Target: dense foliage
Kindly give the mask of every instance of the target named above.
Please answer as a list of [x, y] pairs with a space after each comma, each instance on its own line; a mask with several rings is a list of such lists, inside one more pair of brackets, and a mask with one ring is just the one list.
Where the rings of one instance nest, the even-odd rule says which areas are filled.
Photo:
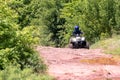
[[[120, 2], [119, 0], [113, 1], [115, 0], [96, 0], [98, 1], [94, 0], [76, 0], [65, 4], [63, 9], [61, 10], [62, 15], [61, 16], [65, 18], [67, 22], [66, 21], [67, 28], [66, 26], [66, 30], [68, 33], [69, 35], [69, 31], [70, 26], [71, 28], [75, 25], [77, 25], [81, 26], [81, 28], [84, 32], [85, 35], [90, 42], [95, 42], [101, 39], [102, 38], [111, 37], [115, 32], [119, 31], [120, 27], [120, 23], [118, 19], [120, 18], [120, 12], [119, 14], [120, 6]], [[67, 34], [64, 36], [65, 37]]]
[[41, 45], [51, 45], [60, 47], [64, 46], [68, 43], [74, 26], [77, 25], [81, 28], [89, 42], [93, 43], [101, 39], [102, 39], [113, 36], [111, 35], [114, 34], [119, 34], [120, 26], [120, 1], [118, 0], [76, 0], [22, 0], [16, 1], [18, 0], [12, 0], [11, 4], [9, 4], [10, 7], [18, 13], [18, 24], [21, 25], [21, 28], [31, 25], [32, 25], [36, 26], [40, 28], [40, 36], [38, 36], [42, 39], [40, 41]]
[[6, 69], [7, 66], [11, 65], [15, 65], [20, 66], [21, 69], [23, 69], [27, 67], [27, 68], [31, 68], [35, 71], [40, 72], [44, 72], [46, 70], [46, 66], [44, 65], [42, 60], [40, 59], [38, 54], [37, 53], [34, 49], [34, 45], [37, 43], [39, 38], [37, 36], [37, 30], [38, 30], [37, 28], [33, 26], [29, 26], [24, 28], [21, 30], [19, 28], [20, 26], [15, 23], [17, 23], [17, 19], [18, 17], [15, 11], [11, 10], [10, 6], [9, 8], [8, 5], [9, 1], [5, 1], [4, 0], [0, 1], [0, 6], [1, 4], [0, 9], [0, 68], [1, 70]]

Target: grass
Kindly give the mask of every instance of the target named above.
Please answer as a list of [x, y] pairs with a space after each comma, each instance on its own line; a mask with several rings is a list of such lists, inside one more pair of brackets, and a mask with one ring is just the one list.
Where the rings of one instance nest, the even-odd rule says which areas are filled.
[[116, 55], [120, 55], [120, 36], [118, 35], [116, 36], [114, 36], [114, 37], [103, 40], [101, 40], [92, 45], [91, 48], [99, 48], [103, 49], [105, 53], [110, 54]]
[[0, 71], [0, 80], [52, 80], [54, 79], [50, 76], [44, 73], [45, 74], [40, 73], [42, 74], [34, 73], [32, 69], [28, 68], [27, 68], [23, 70], [20, 69], [14, 66], [10, 66], [8, 67], [4, 70]]

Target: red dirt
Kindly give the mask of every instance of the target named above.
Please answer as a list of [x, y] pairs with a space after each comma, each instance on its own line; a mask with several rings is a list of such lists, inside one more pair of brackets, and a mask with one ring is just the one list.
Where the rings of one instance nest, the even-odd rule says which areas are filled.
[[48, 66], [48, 73], [56, 78], [54, 79], [57, 80], [120, 80], [120, 62], [114, 59], [112, 55], [102, 53], [102, 50], [100, 49], [89, 49], [91, 50], [83, 49], [78, 49], [62, 48], [44, 47], [38, 47], [37, 49], [40, 53], [40, 54], [43, 58]]

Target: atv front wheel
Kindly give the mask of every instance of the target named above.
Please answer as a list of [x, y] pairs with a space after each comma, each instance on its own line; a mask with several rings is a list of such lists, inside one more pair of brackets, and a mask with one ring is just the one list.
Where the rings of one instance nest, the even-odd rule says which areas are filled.
[[84, 48], [89, 49], [89, 43], [87, 41], [86, 46], [86, 47]]

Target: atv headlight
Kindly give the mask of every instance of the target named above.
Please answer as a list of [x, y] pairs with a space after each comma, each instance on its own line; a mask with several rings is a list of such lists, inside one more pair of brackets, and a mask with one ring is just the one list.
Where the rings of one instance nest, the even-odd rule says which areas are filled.
[[83, 37], [82, 36], [81, 41], [85, 41], [85, 37]]
[[76, 38], [73, 38], [73, 42], [76, 42], [77, 41]]

